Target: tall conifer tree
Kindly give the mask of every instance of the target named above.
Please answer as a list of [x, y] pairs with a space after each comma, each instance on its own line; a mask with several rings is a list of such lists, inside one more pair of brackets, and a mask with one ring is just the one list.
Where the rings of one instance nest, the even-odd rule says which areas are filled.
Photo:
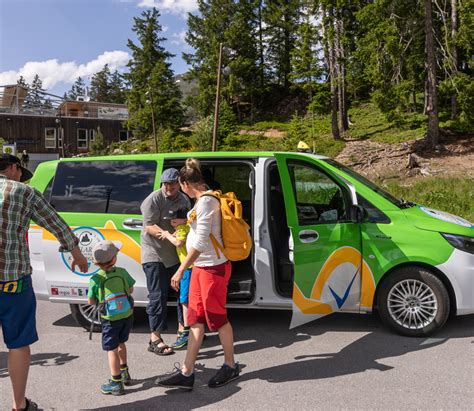
[[164, 128], [170, 128], [175, 129], [183, 123], [183, 112], [180, 101], [181, 97], [181, 92], [173, 77], [173, 72], [168, 61], [173, 55], [165, 50], [162, 44], [166, 39], [161, 36], [162, 28], [158, 20], [160, 15], [157, 9], [153, 8], [142, 13], [140, 17], [134, 18], [134, 24], [132, 30], [137, 34], [138, 44], [129, 39], [128, 46], [132, 53], [132, 58], [128, 64], [129, 71], [126, 75], [126, 79], [130, 85], [127, 98], [129, 113], [128, 127], [139, 137], [149, 136], [153, 131], [153, 117], [155, 129]]

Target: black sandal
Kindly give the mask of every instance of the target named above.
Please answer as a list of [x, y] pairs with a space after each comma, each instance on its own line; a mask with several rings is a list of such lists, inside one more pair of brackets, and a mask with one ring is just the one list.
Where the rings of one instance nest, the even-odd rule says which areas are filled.
[[[165, 344], [162, 338], [159, 339], [155, 341], [150, 341], [149, 344], [148, 351], [155, 353], [157, 355], [164, 356], [171, 355], [175, 353], [172, 347], [169, 346]], [[161, 346], [158, 345], [162, 343], [163, 345]]]

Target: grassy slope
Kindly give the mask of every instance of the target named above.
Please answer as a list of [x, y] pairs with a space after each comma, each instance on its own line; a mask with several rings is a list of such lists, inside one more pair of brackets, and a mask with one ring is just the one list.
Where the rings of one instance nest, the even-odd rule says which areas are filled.
[[[474, 180], [462, 176], [460, 171], [460, 176], [456, 178], [430, 177], [411, 181], [401, 180], [387, 184], [386, 188], [397, 197], [442, 210], [458, 215], [474, 222]], [[395, 144], [405, 141], [423, 138], [426, 132], [425, 117], [418, 115], [413, 115], [402, 128], [387, 121], [384, 115], [371, 103], [366, 103], [350, 109], [349, 116], [351, 123], [350, 130], [344, 139], [369, 140], [386, 143]], [[314, 148], [317, 153], [335, 157], [344, 147], [344, 142], [335, 142], [331, 135], [331, 129], [330, 116], [317, 116], [313, 120], [305, 119], [305, 136], [301, 139]], [[243, 129], [263, 131], [272, 128], [288, 132], [290, 128], [288, 123], [281, 123], [273, 121], [266, 121], [243, 127]], [[271, 138], [258, 137], [260, 145], [267, 146], [263, 143], [266, 139], [270, 144]], [[248, 136], [240, 136], [244, 139]]]

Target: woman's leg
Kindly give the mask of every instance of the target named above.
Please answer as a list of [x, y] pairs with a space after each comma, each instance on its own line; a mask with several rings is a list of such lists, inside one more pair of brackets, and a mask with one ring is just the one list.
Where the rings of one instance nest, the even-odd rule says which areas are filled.
[[234, 352], [234, 347], [233, 330], [230, 322], [228, 322], [218, 330], [220, 341], [222, 345], [224, 353], [224, 362], [228, 365], [233, 368], [235, 367]]
[[200, 349], [205, 331], [204, 324], [196, 323], [190, 327], [190, 331], [186, 355], [185, 360], [183, 364], [182, 371], [184, 375], [191, 375], [194, 371], [194, 367], [199, 350]]

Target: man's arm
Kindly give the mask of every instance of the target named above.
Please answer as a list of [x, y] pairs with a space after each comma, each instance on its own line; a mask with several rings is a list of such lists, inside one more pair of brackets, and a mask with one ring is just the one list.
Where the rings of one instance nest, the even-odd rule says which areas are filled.
[[64, 220], [58, 215], [56, 211], [40, 192], [34, 189], [32, 220], [42, 227], [49, 231], [57, 238], [61, 245], [59, 251], [66, 251], [71, 253], [72, 257], [71, 269], [74, 271], [77, 265], [84, 274], [88, 269], [88, 263], [78, 246], [78, 240]]

